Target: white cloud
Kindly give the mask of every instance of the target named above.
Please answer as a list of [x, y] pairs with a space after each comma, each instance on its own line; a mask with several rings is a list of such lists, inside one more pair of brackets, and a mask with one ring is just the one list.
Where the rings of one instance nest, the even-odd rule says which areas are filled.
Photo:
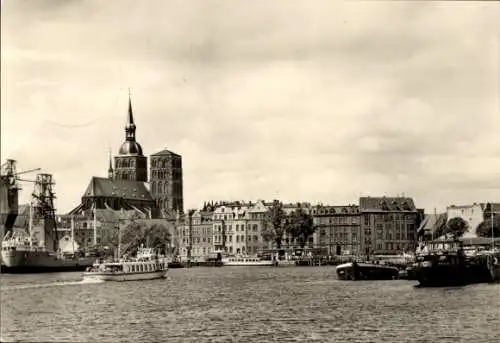
[[56, 177], [60, 209], [64, 211], [77, 204], [91, 175], [106, 175], [108, 145], [116, 152], [123, 139], [128, 87], [132, 88], [138, 139], [148, 155], [165, 147], [183, 155], [186, 207], [195, 206], [207, 199], [248, 199], [281, 197], [291, 201], [303, 200], [337, 203], [355, 202], [359, 195], [407, 193], [422, 207], [445, 207], [448, 203], [499, 200], [498, 177], [500, 172], [499, 109], [498, 3], [427, 3], [365, 2], [343, 3], [297, 1], [237, 3], [230, 1], [149, 1], [120, 1], [54, 1], [46, 2], [12, 1], [3, 3], [2, 52], [2, 157], [15, 157], [24, 169], [40, 166]]

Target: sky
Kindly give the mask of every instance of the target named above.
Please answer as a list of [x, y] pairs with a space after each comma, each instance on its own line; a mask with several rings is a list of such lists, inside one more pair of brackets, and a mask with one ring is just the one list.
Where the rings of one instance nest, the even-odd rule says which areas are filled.
[[[240, 200], [275, 199], [339, 205], [358, 203], [359, 196], [411, 196], [419, 208], [444, 210], [446, 206], [500, 200], [500, 4], [496, 2], [400, 2], [265, 1], [125, 0], [3, 0], [1, 17], [1, 160], [15, 158], [20, 171], [38, 167], [54, 176], [58, 212], [64, 213], [77, 206], [92, 176], [107, 176], [109, 148], [114, 155], [124, 140], [129, 87], [132, 97], [138, 140], [147, 156], [166, 148], [183, 156], [184, 207], [199, 207], [206, 200]], [[28, 200], [33, 184], [23, 182], [22, 200]], [[23, 176], [34, 180], [36, 172]]]

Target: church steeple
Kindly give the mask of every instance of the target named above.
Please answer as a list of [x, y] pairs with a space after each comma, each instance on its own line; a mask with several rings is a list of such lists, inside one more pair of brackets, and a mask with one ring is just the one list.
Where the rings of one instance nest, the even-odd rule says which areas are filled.
[[125, 127], [126, 135], [126, 141], [130, 141], [135, 142], [135, 133], [136, 127], [133, 118], [133, 113], [131, 101], [131, 97], [130, 90], [129, 89], [129, 94], [128, 115], [128, 119], [127, 123]]
[[119, 155], [138, 155], [143, 156], [142, 149], [139, 143], [136, 142], [136, 126], [134, 122], [130, 91], [129, 89], [129, 98], [128, 107], [127, 122], [125, 126], [126, 140], [122, 145], [119, 150]]
[[112, 180], [113, 178], [114, 173], [113, 172], [112, 158], [111, 153], [111, 148], [109, 151], [109, 163], [108, 174], [108, 178]]
[[129, 89], [128, 108], [127, 119], [125, 127], [126, 138], [118, 150], [118, 155], [114, 157], [114, 169], [111, 173], [113, 166], [110, 164], [108, 175], [113, 174], [113, 180], [130, 180], [143, 182], [147, 182], [147, 158], [143, 154], [142, 146], [136, 141], [136, 126], [134, 122], [130, 91]]

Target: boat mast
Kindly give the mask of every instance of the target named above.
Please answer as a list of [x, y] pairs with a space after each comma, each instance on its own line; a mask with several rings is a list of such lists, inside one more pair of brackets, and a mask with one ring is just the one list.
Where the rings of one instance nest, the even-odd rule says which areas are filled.
[[28, 231], [30, 239], [29, 238], [30, 246], [32, 246], [32, 240], [33, 216], [33, 205], [32, 201], [30, 201], [29, 206], [29, 220]]
[[[437, 211], [435, 207], [434, 209], [435, 221], [435, 229], [437, 229], [438, 221]], [[434, 231], [431, 227], [431, 241], [434, 241]]]
[[490, 208], [491, 226], [491, 236], [492, 252], [494, 252], [495, 248], [494, 231], [494, 219], [493, 208], [492, 204], [490, 204]]
[[121, 229], [120, 222], [121, 224], [121, 219], [119, 220], [118, 231], [118, 243], [117, 254], [117, 258], [120, 259], [121, 255]]
[[74, 217], [72, 214], [71, 219], [71, 232], [72, 246], [72, 250], [73, 254], [75, 252], [74, 239]]
[[94, 201], [93, 215], [93, 244], [95, 248], [97, 245], [97, 221], [96, 217], [97, 205], [96, 201]]

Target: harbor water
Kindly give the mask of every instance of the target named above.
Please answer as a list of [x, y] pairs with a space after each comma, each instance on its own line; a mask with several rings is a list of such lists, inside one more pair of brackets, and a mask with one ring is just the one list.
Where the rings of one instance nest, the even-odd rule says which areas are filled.
[[15, 275], [1, 274], [1, 341], [52, 342], [249, 342], [495, 342], [500, 341], [500, 284], [482, 284], [451, 288], [423, 289], [415, 288], [416, 281], [340, 281], [336, 279], [334, 267], [306, 267], [284, 268], [260, 267], [225, 267], [217, 268], [169, 269], [169, 278], [162, 280], [116, 283], [81, 283], [79, 273]]

